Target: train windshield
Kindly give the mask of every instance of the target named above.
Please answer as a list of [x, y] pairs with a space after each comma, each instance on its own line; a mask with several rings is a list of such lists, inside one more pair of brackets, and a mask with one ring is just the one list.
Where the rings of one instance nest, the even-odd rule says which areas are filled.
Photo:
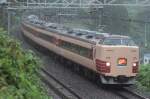
[[121, 45], [132, 46], [136, 46], [136, 45], [132, 39], [128, 38], [106, 38], [103, 43], [105, 45]]

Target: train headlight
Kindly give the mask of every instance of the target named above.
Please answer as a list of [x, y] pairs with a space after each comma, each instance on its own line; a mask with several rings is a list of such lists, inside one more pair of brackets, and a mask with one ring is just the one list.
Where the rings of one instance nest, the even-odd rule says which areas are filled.
[[138, 68], [139, 62], [134, 62], [132, 65], [132, 72], [134, 73], [138, 73]]
[[137, 65], [137, 63], [133, 63], [133, 66], [136, 67]]
[[106, 62], [106, 66], [109, 66], [107, 67], [111, 66], [110, 62]]

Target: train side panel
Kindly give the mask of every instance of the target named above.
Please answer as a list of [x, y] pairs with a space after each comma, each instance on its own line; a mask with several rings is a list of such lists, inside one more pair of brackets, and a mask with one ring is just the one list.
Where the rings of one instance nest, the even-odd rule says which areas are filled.
[[[26, 36], [41, 46], [42, 46], [54, 52], [54, 53], [58, 53], [57, 54], [62, 56], [79, 64], [81, 64], [81, 65], [94, 71], [96, 71], [95, 64], [96, 63], [92, 60], [94, 59], [90, 59], [74, 53], [69, 51], [66, 49], [60, 47], [56, 45], [44, 40], [39, 37], [40, 38], [36, 37], [29, 32], [25, 30], [22, 28], [22, 30], [25, 36]], [[67, 37], [57, 36], [57, 39], [61, 39], [66, 41], [70, 41], [73, 39], [65, 38]], [[91, 48], [91, 46], [87, 44], [84, 46], [87, 46]], [[32, 29], [36, 29], [37, 32], [39, 30], [33, 27], [32, 28]], [[41, 33], [44, 31], [40, 31]], [[85, 43], [83, 42], [79, 44]], [[74, 42], [74, 41], [75, 40], [71, 41]]]

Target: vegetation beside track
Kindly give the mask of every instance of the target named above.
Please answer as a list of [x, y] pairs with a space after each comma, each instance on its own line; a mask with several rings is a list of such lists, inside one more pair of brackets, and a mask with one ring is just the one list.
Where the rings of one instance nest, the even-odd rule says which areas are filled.
[[137, 77], [139, 87], [141, 88], [141, 87], [147, 90], [150, 90], [150, 64], [148, 65], [144, 65], [140, 66], [140, 70], [139, 72], [138, 79]]
[[32, 51], [24, 51], [21, 47], [19, 42], [11, 37], [1, 28], [0, 29], [0, 99], [49, 99], [49, 98], [44, 90], [43, 86], [37, 73], [40, 67], [39, 68], [39, 63], [38, 59], [34, 54]]

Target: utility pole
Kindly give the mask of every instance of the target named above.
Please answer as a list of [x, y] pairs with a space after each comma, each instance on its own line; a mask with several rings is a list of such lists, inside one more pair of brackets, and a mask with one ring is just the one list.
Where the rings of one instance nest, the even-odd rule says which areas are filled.
[[149, 23], [145, 22], [145, 47], [147, 47], [147, 24]]
[[45, 8], [47, 4], [47, 0], [45, 0], [44, 2], [45, 4]]
[[11, 16], [11, 14], [9, 10], [7, 10], [8, 12], [7, 11], [8, 15], [8, 23], [7, 24], [8, 28], [7, 26], [8, 30], [8, 34], [10, 34], [10, 27], [11, 21], [10, 23], [11, 18], [10, 20]]
[[27, 0], [27, 1], [27, 9], [29, 5], [28, 4], [29, 4], [29, 0]]

